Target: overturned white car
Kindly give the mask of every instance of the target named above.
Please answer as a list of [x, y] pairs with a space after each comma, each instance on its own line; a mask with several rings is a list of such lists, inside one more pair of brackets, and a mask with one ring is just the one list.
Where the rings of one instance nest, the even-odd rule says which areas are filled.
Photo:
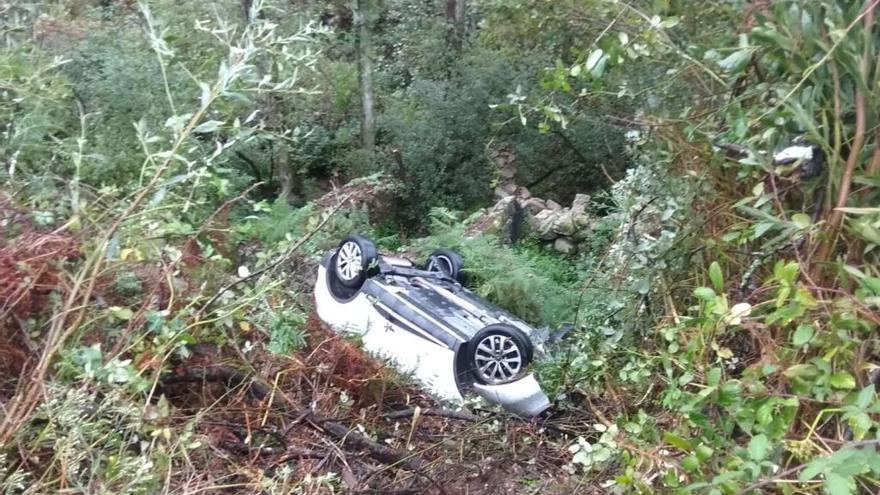
[[402, 372], [411, 375], [438, 398], [455, 402], [471, 391], [517, 415], [534, 416], [546, 410], [551, 404], [528, 368], [533, 356], [532, 328], [522, 321], [481, 299], [461, 285], [463, 261], [457, 253], [447, 250], [436, 250], [421, 269], [409, 260], [379, 254], [373, 242], [363, 236], [351, 235], [325, 256], [319, 269], [315, 290], [317, 312], [321, 319], [337, 332], [346, 332], [360, 336], [366, 350], [390, 361]]

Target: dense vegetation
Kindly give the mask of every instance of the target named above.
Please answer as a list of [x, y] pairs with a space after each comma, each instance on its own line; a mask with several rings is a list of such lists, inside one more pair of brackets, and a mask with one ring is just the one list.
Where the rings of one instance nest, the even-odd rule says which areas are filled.
[[[215, 1], [42, 0], [0, 3], [0, 492], [5, 493], [799, 493], [877, 493], [880, 488], [880, 404], [875, 390], [880, 381], [880, 46], [876, 0], [748, 1], [483, 0]], [[439, 406], [403, 378], [328, 333], [310, 314], [314, 266], [324, 251], [353, 230], [370, 235], [385, 249], [419, 258], [440, 245], [463, 252], [472, 289], [540, 327], [574, 323], [575, 331], [540, 358], [535, 370], [555, 402], [556, 416], [527, 422], [475, 403], [467, 420], [421, 415]], [[589, 195], [570, 249], [558, 249], [532, 224], [517, 239], [490, 225], [498, 198], [512, 193], [571, 206]], [[774, 165], [772, 155], [794, 142], [812, 146], [812, 158]], [[385, 414], [402, 406], [413, 409], [408, 417]]]

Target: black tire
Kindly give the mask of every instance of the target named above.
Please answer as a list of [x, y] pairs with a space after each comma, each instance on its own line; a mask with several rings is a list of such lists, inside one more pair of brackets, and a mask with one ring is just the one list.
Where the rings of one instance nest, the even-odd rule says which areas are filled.
[[368, 277], [375, 273], [378, 267], [377, 263], [378, 253], [374, 243], [369, 239], [360, 235], [352, 234], [342, 241], [330, 261], [330, 267], [339, 283], [348, 288], [358, 290]]
[[454, 251], [445, 249], [441, 249], [436, 251], [429, 256], [425, 264], [425, 269], [429, 271], [442, 273], [451, 278], [461, 283], [464, 283], [464, 263], [461, 255]]
[[[359, 288], [351, 288], [343, 285], [337, 276], [332, 264], [330, 264], [328, 269], [325, 270], [326, 281], [329, 291], [333, 298], [340, 302], [348, 302], [355, 298], [360, 291]], [[333, 258], [331, 258], [330, 263], [336, 262]]]
[[[518, 329], [504, 324], [494, 324], [486, 327], [476, 333], [463, 349], [466, 354], [464, 360], [470, 368], [471, 374], [476, 381], [485, 384], [497, 384], [506, 383], [515, 379], [530, 365], [533, 357], [533, 346], [527, 335]], [[518, 364], [513, 364], [515, 357]]]

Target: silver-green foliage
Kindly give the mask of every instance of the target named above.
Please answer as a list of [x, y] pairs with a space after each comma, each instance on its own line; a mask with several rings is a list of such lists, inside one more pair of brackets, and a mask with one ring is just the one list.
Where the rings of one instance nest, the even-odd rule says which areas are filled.
[[[43, 445], [50, 448], [56, 461], [64, 465], [66, 480], [69, 486], [83, 493], [140, 495], [154, 491], [159, 480], [152, 455], [155, 440], [151, 440], [142, 420], [142, 411], [119, 389], [108, 389], [105, 394], [97, 395], [85, 388], [78, 388], [50, 382], [46, 391], [48, 399], [41, 407], [39, 413], [46, 421], [44, 427], [28, 432]], [[24, 473], [13, 474], [12, 480], [24, 480]]]

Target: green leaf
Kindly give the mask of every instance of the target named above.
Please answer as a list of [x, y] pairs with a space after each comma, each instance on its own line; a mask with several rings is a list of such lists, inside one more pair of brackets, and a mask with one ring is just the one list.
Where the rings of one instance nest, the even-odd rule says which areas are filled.
[[713, 455], [714, 451], [713, 449], [703, 444], [701, 444], [695, 449], [695, 453], [698, 459], [702, 461], [708, 460]]
[[729, 380], [720, 387], [718, 393], [718, 404], [724, 406], [732, 405], [740, 396], [742, 391], [742, 386], [738, 380]]
[[856, 387], [856, 382], [854, 378], [850, 373], [846, 372], [839, 372], [832, 375], [829, 379], [829, 383], [832, 387], [840, 389], [852, 389]]
[[797, 347], [803, 346], [809, 342], [813, 338], [814, 334], [814, 328], [810, 325], [799, 325], [793, 335], [792, 340], [792, 344]]
[[210, 104], [212, 97], [212, 89], [206, 83], [202, 82], [198, 82], [201, 91], [201, 95], [200, 100], [202, 108], [206, 108]]
[[763, 182], [758, 182], [752, 189], [752, 195], [756, 197], [763, 196], [765, 187]]
[[850, 495], [855, 493], [855, 483], [851, 477], [845, 477], [833, 472], [825, 473], [825, 483], [824, 485], [826, 493], [830, 495]]
[[861, 390], [858, 395], [856, 400], [856, 404], [860, 409], [864, 409], [868, 407], [874, 399], [876, 395], [875, 389], [873, 384], [871, 384]]
[[736, 138], [741, 139], [745, 138], [745, 137], [748, 132], [748, 120], [744, 117], [740, 117], [735, 123], [733, 127], [734, 134]]
[[868, 214], [880, 213], [880, 207], [859, 208], [857, 207], [842, 207], [834, 209], [846, 213], [859, 215]]
[[757, 239], [764, 235], [766, 232], [775, 226], [775, 223], [767, 222], [759, 222], [755, 227], [755, 231], [752, 239]]
[[736, 470], [732, 470], [723, 472], [712, 479], [713, 484], [719, 485], [736, 479], [742, 478], [744, 474], [744, 471]]
[[681, 465], [683, 469], [687, 472], [693, 472], [699, 469], [700, 461], [696, 456], [691, 455], [686, 457], [681, 461]]
[[752, 50], [749, 48], [745, 48], [734, 52], [724, 59], [719, 62], [719, 65], [728, 72], [732, 74], [736, 74], [745, 68], [748, 64], [751, 58]]
[[759, 26], [753, 29], [751, 34], [755, 41], [765, 45], [775, 44], [779, 48], [783, 50], [792, 51], [795, 49], [791, 38], [783, 35], [771, 27]]
[[819, 372], [815, 365], [811, 364], [799, 364], [789, 367], [784, 373], [784, 375], [789, 378], [797, 378], [808, 379], [818, 377]]
[[216, 131], [221, 127], [222, 122], [214, 120], [210, 120], [202, 123], [195, 128], [193, 132], [198, 133], [211, 133]]
[[880, 244], [880, 229], [875, 228], [872, 223], [866, 220], [855, 220], [848, 222], [853, 231], [864, 239], [873, 244]]
[[710, 266], [709, 271], [709, 277], [713, 284], [714, 289], [718, 293], [723, 293], [723, 276], [721, 268], [717, 261], [713, 261]]
[[706, 287], [699, 287], [694, 290], [694, 296], [703, 301], [710, 302], [714, 301], [716, 297], [715, 291], [710, 288]]
[[672, 16], [673, 17], [668, 17], [665, 19], [660, 23], [660, 27], [666, 28], [670, 28], [674, 27], [678, 25], [680, 21], [678, 17]]
[[680, 485], [677, 470], [669, 469], [671, 470], [666, 471], [663, 477], [664, 479], [663, 481], [666, 487], [678, 487]]
[[851, 455], [851, 449], [842, 449], [830, 455], [816, 457], [807, 464], [798, 476], [798, 480], [805, 481], [810, 480], [823, 473], [830, 471], [836, 466], [840, 464], [841, 457], [848, 459]]
[[758, 423], [762, 425], [766, 425], [770, 423], [773, 419], [774, 407], [772, 402], [766, 402], [758, 408], [756, 412], [755, 417]]
[[848, 416], [847, 421], [851, 428], [854, 440], [862, 440], [873, 425], [873, 421], [869, 415], [865, 413], [857, 413]]
[[857, 268], [853, 266], [849, 265], [843, 265], [842, 267], [845, 272], [859, 280], [865, 279], [868, 276], [864, 272]]
[[688, 440], [667, 431], [664, 435], [664, 441], [669, 444], [685, 452], [690, 452], [693, 448], [692, 444]]
[[810, 216], [803, 213], [797, 213], [792, 216], [791, 220], [799, 229], [804, 230], [810, 227], [812, 223]]
[[593, 70], [605, 53], [601, 48], [597, 48], [591, 52], [587, 59], [586, 64], [586, 69], [589, 71]]
[[717, 386], [720, 382], [722, 370], [716, 367], [711, 369], [707, 374], [706, 381], [707, 379], [707, 384], [711, 387]]
[[764, 434], [760, 434], [753, 437], [749, 443], [748, 448], [748, 453], [751, 459], [755, 461], [762, 461], [767, 455], [769, 444], [768, 438]]
[[779, 262], [774, 268], [774, 277], [779, 281], [789, 286], [793, 285], [799, 272], [800, 268], [798, 262], [783, 263]]
[[122, 320], [127, 321], [131, 319], [133, 315], [133, 311], [131, 309], [123, 307], [114, 306], [109, 308], [110, 313], [116, 318]]
[[876, 277], [867, 277], [860, 282], [870, 291], [875, 294], [880, 295], [880, 278]]
[[687, 372], [681, 376], [679, 377], [678, 382], [679, 386], [683, 386], [693, 381], [694, 377], [693, 373]]
[[587, 59], [585, 66], [586, 70], [590, 72], [591, 76], [595, 78], [599, 78], [603, 75], [605, 66], [609, 58], [601, 48], [598, 48], [591, 52]]

